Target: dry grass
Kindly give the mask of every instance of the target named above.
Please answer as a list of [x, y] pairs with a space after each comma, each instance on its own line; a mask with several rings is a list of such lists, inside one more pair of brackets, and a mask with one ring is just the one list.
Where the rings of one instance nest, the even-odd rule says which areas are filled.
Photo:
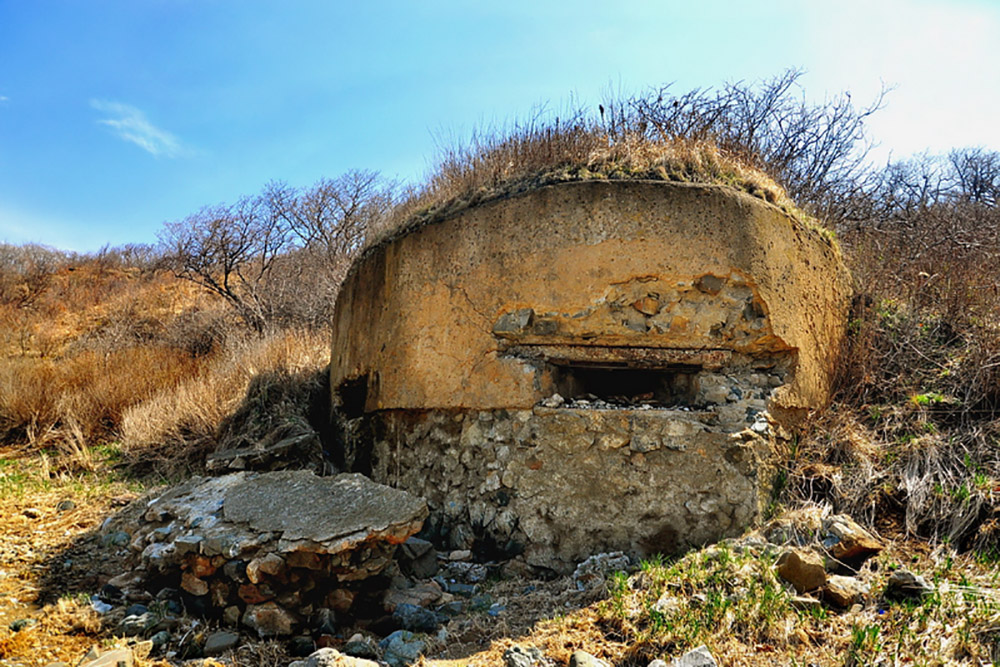
[[272, 386], [304, 386], [298, 395], [292, 390], [292, 397], [283, 404], [280, 400], [257, 406], [256, 418], [268, 423], [255, 431], [246, 422], [247, 432], [229, 437], [263, 436], [276, 417], [290, 419], [304, 414], [309, 408], [307, 395], [315, 383], [316, 373], [325, 367], [329, 360], [329, 344], [325, 336], [309, 331], [285, 331], [271, 334], [264, 338], [248, 337], [232, 343], [198, 374], [173, 386], [168, 386], [125, 412], [121, 424], [123, 450], [127, 457], [149, 461], [157, 459], [169, 467], [171, 460], [189, 465], [197, 458], [219, 445], [227, 434], [222, 430], [225, 420], [231, 417], [246, 397], [253, 381], [258, 378], [257, 392], [268, 393], [260, 384], [262, 378], [268, 380]]
[[[136, 497], [137, 488], [104, 469], [97, 473], [58, 473], [49, 467], [48, 457], [0, 448], [0, 560], [4, 565], [0, 572], [0, 664], [27, 665], [44, 665], [59, 659], [74, 665], [90, 647], [101, 642], [108, 635], [99, 618], [89, 605], [89, 595], [98, 589], [100, 578], [108, 576], [108, 568], [116, 567], [89, 537], [113, 509]], [[32, 617], [39, 622], [16, 633], [8, 628], [11, 621]], [[76, 506], [60, 511], [59, 502], [72, 501]]]
[[809, 434], [792, 455], [788, 472], [794, 499], [824, 500], [873, 524], [888, 513], [898, 515], [909, 533], [950, 541], [957, 546], [994, 551], [1000, 547], [1000, 459], [996, 452], [1000, 437], [1000, 271], [1000, 209], [960, 200], [933, 201], [890, 219], [843, 235], [857, 290], [847, 346], [840, 358], [837, 400], [831, 409], [817, 417]]
[[164, 388], [174, 386], [197, 373], [203, 362], [171, 347], [161, 346], [134, 346], [105, 353], [89, 350], [61, 359], [7, 358], [0, 366], [0, 385], [6, 389], [0, 397], [0, 439], [24, 443], [31, 449], [53, 449], [77, 455], [90, 446], [113, 439], [125, 413]]
[[817, 223], [795, 206], [780, 185], [741, 156], [721, 150], [711, 142], [656, 137], [646, 132], [639, 119], [624, 120], [612, 130], [581, 112], [576, 112], [567, 120], [544, 121], [539, 119], [502, 131], [487, 132], [476, 136], [466, 145], [445, 150], [439, 165], [423, 186], [415, 191], [392, 211], [371, 243], [378, 243], [480, 203], [555, 183], [601, 179], [617, 180], [624, 179], [668, 181], [727, 185], [760, 198], [779, 207], [815, 229]]

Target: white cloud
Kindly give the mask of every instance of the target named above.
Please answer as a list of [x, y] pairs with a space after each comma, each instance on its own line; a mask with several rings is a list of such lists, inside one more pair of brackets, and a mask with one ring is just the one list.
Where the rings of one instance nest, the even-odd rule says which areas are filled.
[[99, 120], [98, 123], [110, 127], [121, 139], [133, 143], [154, 156], [174, 158], [183, 156], [187, 151], [176, 136], [152, 124], [141, 110], [133, 106], [117, 102], [95, 99], [90, 101], [91, 107], [112, 117]]
[[0, 96], [0, 105], [9, 101], [9, 97], [1, 95]]

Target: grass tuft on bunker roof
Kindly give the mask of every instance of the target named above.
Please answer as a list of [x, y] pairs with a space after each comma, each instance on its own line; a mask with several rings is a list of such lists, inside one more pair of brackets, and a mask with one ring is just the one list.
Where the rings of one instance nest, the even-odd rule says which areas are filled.
[[768, 202], [833, 244], [833, 232], [800, 208], [775, 180], [743, 158], [720, 148], [710, 141], [653, 137], [642, 128], [620, 127], [610, 130], [595, 120], [587, 120], [580, 111], [571, 123], [561, 123], [558, 118], [548, 123], [536, 122], [515, 126], [507, 132], [495, 132], [472, 139], [467, 145], [446, 150], [436, 169], [422, 186], [411, 191], [389, 216], [383, 227], [372, 238], [369, 248], [379, 246], [422, 227], [442, 220], [475, 206], [556, 184], [597, 180], [629, 180], [724, 186]]

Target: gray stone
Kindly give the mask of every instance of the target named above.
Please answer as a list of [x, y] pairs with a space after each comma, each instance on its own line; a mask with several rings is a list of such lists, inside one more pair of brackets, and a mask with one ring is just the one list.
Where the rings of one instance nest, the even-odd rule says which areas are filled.
[[628, 556], [621, 552], [603, 553], [591, 556], [578, 565], [573, 574], [573, 580], [579, 590], [585, 590], [599, 588], [603, 586], [608, 575], [616, 571], [625, 571], [630, 567], [631, 562]]
[[148, 611], [143, 614], [126, 616], [119, 624], [119, 628], [122, 633], [127, 636], [139, 636], [143, 635], [153, 628], [158, 623], [159, 619], [153, 614]]
[[144, 605], [139, 603], [135, 603], [127, 607], [124, 612], [125, 616], [140, 616], [148, 612], [150, 610]]
[[174, 541], [175, 549], [175, 553], [179, 556], [189, 553], [198, 553], [202, 542], [204, 541], [204, 537], [200, 535], [181, 535]]
[[543, 651], [536, 647], [527, 647], [518, 645], [514, 645], [506, 650], [503, 655], [504, 662], [506, 667], [538, 667], [545, 664], [545, 660]]
[[655, 659], [648, 663], [647, 667], [668, 667], [667, 663], [661, 659]]
[[534, 311], [530, 308], [519, 309], [519, 310], [503, 314], [494, 325], [493, 329], [494, 333], [514, 333], [521, 332], [528, 328], [532, 323], [534, 316]]
[[671, 664], [673, 667], [717, 667], [717, 662], [705, 646], [700, 646], [675, 659]]
[[203, 649], [205, 657], [212, 657], [220, 655], [232, 649], [238, 645], [240, 638], [237, 633], [221, 631], [210, 634], [206, 640]]
[[61, 513], [72, 510], [76, 508], [76, 503], [71, 500], [64, 500], [57, 503], [56, 510]]
[[379, 645], [383, 652], [382, 660], [392, 667], [404, 667], [413, 663], [417, 660], [427, 644], [411, 632], [404, 630], [399, 630], [391, 634], [382, 640]]
[[442, 614], [453, 617], [457, 616], [463, 613], [465, 605], [465, 603], [460, 600], [453, 600], [438, 607], [437, 611]]
[[342, 550], [381, 537], [407, 537], [417, 531], [411, 529], [416, 523], [418, 531], [427, 513], [426, 502], [408, 493], [378, 484], [359, 474], [343, 474], [332, 477], [319, 477], [307, 471], [281, 471], [237, 480], [224, 491], [223, 516], [227, 521], [246, 524], [255, 532], [280, 532], [285, 543], [328, 543], [335, 540], [342, 544]]
[[445, 616], [412, 604], [404, 603], [397, 605], [393, 613], [393, 617], [404, 630], [432, 633], [448, 618]]
[[354, 635], [346, 642], [342, 648], [342, 652], [349, 656], [370, 660], [378, 660], [378, 649], [377, 645], [372, 639], [358, 635]]
[[581, 650], [577, 650], [572, 654], [569, 663], [569, 667], [610, 667], [609, 663]]
[[892, 599], [909, 599], [922, 597], [934, 593], [934, 588], [921, 576], [904, 569], [895, 571], [889, 576], [885, 592], [885, 596]]
[[127, 532], [119, 530], [112, 531], [102, 536], [100, 542], [101, 546], [106, 547], [123, 547], [128, 545], [131, 540], [131, 536]]
[[165, 630], [154, 633], [150, 638], [153, 649], [158, 649], [163, 647], [170, 641], [171, 637], [170, 633]]

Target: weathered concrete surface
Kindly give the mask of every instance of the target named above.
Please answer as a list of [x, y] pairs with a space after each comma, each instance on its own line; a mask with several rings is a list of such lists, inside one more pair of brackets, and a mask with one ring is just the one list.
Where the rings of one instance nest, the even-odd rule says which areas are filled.
[[396, 546], [420, 530], [427, 515], [426, 502], [404, 491], [378, 484], [357, 473], [320, 478], [309, 471], [283, 471], [266, 473], [237, 473], [215, 478], [196, 477], [169, 489], [150, 502], [136, 524], [123, 526], [132, 536], [131, 546], [139, 579], [179, 588], [199, 600], [198, 605], [216, 615], [240, 620], [263, 636], [292, 633], [303, 615], [332, 606], [345, 582], [359, 581], [381, 573], [391, 562]]
[[[365, 410], [447, 408], [528, 408], [557, 389], [550, 368], [524, 357], [558, 354], [544, 346], [569, 346], [581, 353], [587, 348], [673, 350], [692, 352], [727, 350], [750, 354], [795, 354], [795, 373], [773, 399], [777, 407], [796, 409], [820, 407], [828, 398], [834, 352], [843, 337], [848, 291], [847, 275], [836, 249], [821, 236], [767, 203], [724, 187], [657, 182], [593, 181], [549, 186], [507, 199], [491, 202], [413, 232], [369, 252], [355, 266], [340, 291], [334, 321], [331, 379], [335, 389], [348, 379], [363, 378]], [[511, 347], [535, 348], [531, 356]]]

